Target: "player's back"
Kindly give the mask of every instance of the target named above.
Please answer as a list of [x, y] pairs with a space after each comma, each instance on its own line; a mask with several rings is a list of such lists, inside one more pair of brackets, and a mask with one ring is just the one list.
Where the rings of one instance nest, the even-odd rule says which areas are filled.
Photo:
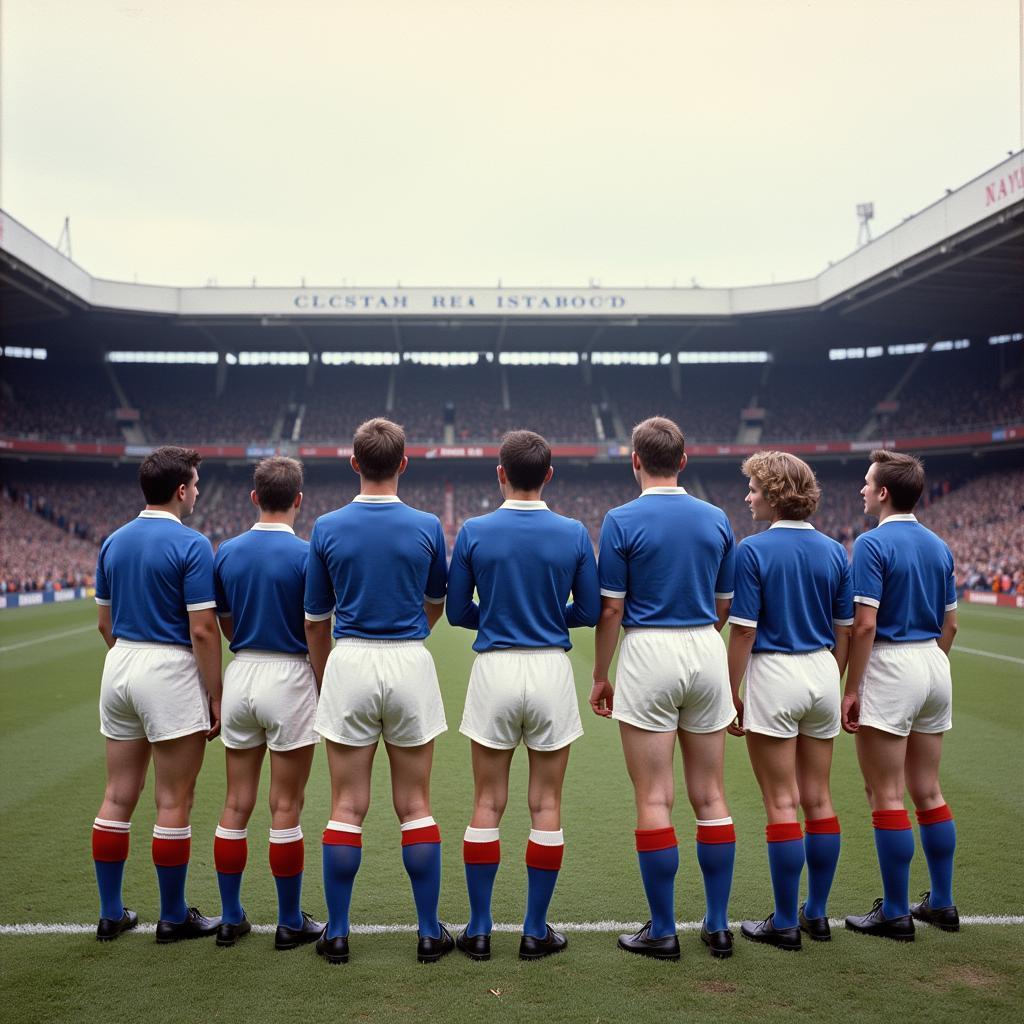
[[944, 614], [957, 606], [953, 556], [945, 542], [909, 513], [889, 516], [874, 529], [859, 536], [854, 545], [853, 565], [855, 602], [877, 607], [876, 640], [892, 642], [921, 642], [941, 636]]
[[191, 645], [187, 612], [216, 607], [213, 589], [213, 552], [209, 541], [201, 534], [184, 525], [173, 514], [159, 510], [144, 510], [139, 516], [110, 535], [102, 545], [97, 565], [97, 602], [111, 605], [114, 637], [133, 641]]
[[637, 499], [609, 511], [602, 527], [599, 566], [602, 595], [625, 599], [623, 624], [628, 627], [688, 627], [716, 623], [715, 598], [732, 598], [734, 540], [729, 520], [722, 510], [675, 487], [653, 487], [643, 492]]
[[259, 650], [298, 654], [306, 653], [303, 604], [309, 544], [283, 523], [257, 523], [250, 530], [221, 544], [215, 562], [218, 614], [231, 616], [233, 626], [231, 651]]
[[[479, 596], [479, 627], [474, 649], [480, 651], [495, 648], [560, 646], [569, 649], [568, 627], [594, 624], [599, 608], [596, 580], [591, 543], [584, 524], [551, 511], [543, 501], [507, 501], [492, 513], [465, 521], [455, 546], [449, 597], [449, 618], [455, 624], [472, 625], [459, 606], [471, 603], [474, 583]], [[576, 583], [583, 592], [574, 594], [574, 610], [565, 607]]]
[[435, 515], [406, 506], [397, 496], [358, 495], [351, 503], [317, 519], [310, 540], [305, 606], [306, 618], [324, 617], [330, 605], [335, 615], [334, 636], [373, 639], [424, 639], [429, 633], [423, 602], [444, 600], [447, 574], [445, 542], [441, 523]]
[[[737, 550], [735, 597], [730, 622], [757, 626], [754, 652], [802, 653], [835, 646], [834, 624], [850, 625], [850, 576], [845, 550], [838, 542], [818, 532], [809, 522], [783, 522], [743, 540]], [[754, 592], [759, 596], [759, 607], [747, 606]], [[753, 617], [744, 622], [745, 613]]]

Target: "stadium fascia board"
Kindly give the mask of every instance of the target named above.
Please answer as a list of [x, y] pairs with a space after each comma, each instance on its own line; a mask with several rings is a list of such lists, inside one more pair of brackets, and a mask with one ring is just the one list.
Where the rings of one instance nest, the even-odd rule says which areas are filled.
[[979, 224], [1018, 215], [1024, 210], [1024, 152], [1018, 152], [910, 217], [808, 280], [735, 288], [653, 288], [631, 289], [588, 288], [536, 289], [488, 288], [351, 288], [211, 287], [189, 288], [129, 283], [94, 278], [5, 212], [0, 210], [0, 248], [15, 261], [95, 309], [197, 318], [234, 316], [327, 318], [337, 320], [431, 318], [454, 319], [488, 317], [527, 319], [654, 317], [730, 317], [818, 309], [873, 282]]
[[[688, 444], [687, 451], [692, 456], [709, 460], [731, 460], [748, 456], [769, 446], [798, 455], [826, 459], [862, 456], [879, 447], [909, 451], [928, 451], [936, 454], [1024, 448], [1024, 423], [1008, 427], [955, 434], [822, 442], [769, 442], [757, 445], [705, 443]], [[0, 438], [0, 456], [23, 458], [138, 461], [157, 446], [52, 441]], [[352, 454], [352, 445], [292, 444], [271, 446], [219, 445], [188, 443], [209, 460], [248, 463], [275, 454], [296, 456], [308, 462], [347, 460]], [[442, 445], [409, 444], [405, 453], [412, 459], [430, 461], [497, 459], [499, 452], [497, 443]], [[552, 454], [554, 458], [595, 462], [624, 461], [630, 457], [631, 446], [617, 443], [561, 444], [552, 443]]]

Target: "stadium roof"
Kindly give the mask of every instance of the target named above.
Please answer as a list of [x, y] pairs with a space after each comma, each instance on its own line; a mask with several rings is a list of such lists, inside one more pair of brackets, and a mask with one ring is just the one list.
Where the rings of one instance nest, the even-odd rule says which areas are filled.
[[1017, 153], [809, 280], [745, 288], [546, 289], [366, 288], [174, 288], [96, 279], [0, 210], [0, 320], [9, 343], [81, 346], [85, 339], [111, 347], [280, 348], [287, 334], [289, 347], [361, 350], [626, 350], [725, 349], [817, 350], [828, 345], [904, 341], [991, 334], [1019, 329], [1024, 317], [1024, 153]]

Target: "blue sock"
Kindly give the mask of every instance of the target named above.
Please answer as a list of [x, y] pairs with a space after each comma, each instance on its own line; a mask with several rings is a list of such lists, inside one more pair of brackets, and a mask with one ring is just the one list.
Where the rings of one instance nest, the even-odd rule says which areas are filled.
[[909, 880], [910, 866], [914, 853], [914, 838], [907, 812], [902, 810], [875, 811], [872, 816], [876, 849], [883, 883], [883, 913], [886, 919], [909, 915]]
[[100, 903], [100, 917], [111, 920], [120, 920], [124, 912], [122, 897], [122, 885], [125, 863], [128, 855], [130, 838], [130, 823], [96, 818], [92, 833], [92, 849]]
[[728, 904], [731, 888], [735, 856], [735, 832], [731, 817], [711, 822], [698, 821], [696, 850], [698, 863], [703, 875], [706, 903], [705, 925], [710, 932], [728, 929]]
[[301, 827], [297, 826], [280, 829], [271, 828], [269, 835], [269, 860], [278, 895], [278, 924], [293, 929], [302, 929], [301, 897], [304, 863], [304, 842]]
[[564, 855], [564, 838], [562, 830], [548, 831], [532, 829], [527, 847], [526, 858], [528, 880], [526, 913], [523, 928], [523, 934], [538, 938], [545, 938], [547, 934], [547, 915]]
[[361, 863], [361, 828], [330, 821], [323, 837], [323, 881], [328, 914], [327, 938], [347, 937], [349, 933], [349, 913], [354, 881]]
[[411, 883], [418, 921], [419, 936], [437, 938], [441, 935], [438, 910], [441, 876], [441, 849], [440, 832], [432, 816], [402, 823], [402, 853], [403, 863]]
[[827, 903], [840, 854], [841, 842], [838, 819], [833, 817], [826, 819], [808, 820], [805, 824], [806, 831], [804, 845], [808, 879], [808, 894], [805, 907], [805, 915], [810, 919], [827, 917]]
[[470, 916], [466, 931], [468, 936], [489, 935], [493, 926], [491, 911], [492, 895], [495, 878], [500, 865], [500, 849], [499, 830], [495, 828], [475, 828], [471, 826], [466, 829], [463, 848], [466, 880], [470, 907]]
[[215, 832], [214, 847], [214, 860], [221, 899], [222, 913], [222, 922], [230, 924], [238, 924], [244, 919], [244, 912], [240, 900], [240, 893], [243, 875], [247, 860], [247, 828], [231, 829], [218, 825]]
[[153, 833], [153, 858], [157, 873], [160, 896], [160, 920], [176, 923], [182, 923], [188, 915], [188, 906], [185, 897], [185, 889], [190, 852], [191, 826], [177, 827], [166, 827], [155, 825]]
[[793, 928], [798, 926], [798, 908], [800, 879], [804, 864], [804, 848], [802, 831], [797, 821], [792, 823], [770, 824], [766, 827], [769, 865], [775, 904], [772, 922], [776, 928]]
[[928, 903], [931, 908], [942, 908], [954, 905], [952, 890], [953, 861], [956, 845], [956, 826], [947, 805], [917, 813], [920, 830], [921, 844], [925, 854], [929, 870], [931, 889]]
[[243, 874], [239, 873], [229, 873], [217, 872], [217, 881], [221, 899], [222, 915], [222, 922], [232, 924], [239, 924], [245, 915], [240, 900], [240, 893]]
[[674, 886], [679, 864], [678, 844], [674, 828], [669, 827], [660, 829], [636, 830], [635, 835], [640, 871], [651, 915], [650, 938], [662, 938], [675, 934]]
[[303, 919], [301, 909], [301, 898], [303, 873], [287, 877], [274, 876], [278, 899], [278, 924], [293, 929], [300, 929], [303, 925]]

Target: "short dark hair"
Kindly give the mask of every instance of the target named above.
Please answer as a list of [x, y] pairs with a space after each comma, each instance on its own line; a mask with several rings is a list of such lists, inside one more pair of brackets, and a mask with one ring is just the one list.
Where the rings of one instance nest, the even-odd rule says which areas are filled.
[[401, 426], [380, 416], [363, 422], [356, 431], [353, 442], [353, 454], [358, 462], [361, 475], [369, 481], [378, 482], [393, 478], [399, 471], [405, 448], [405, 433]]
[[530, 491], [539, 489], [544, 483], [551, 464], [551, 449], [547, 442], [541, 435], [529, 430], [515, 430], [506, 433], [502, 439], [499, 455], [499, 461], [505, 472], [508, 482], [515, 490]]
[[871, 461], [876, 467], [875, 482], [879, 487], [884, 486], [889, 492], [891, 503], [897, 512], [907, 513], [911, 512], [919, 500], [924, 489], [925, 479], [924, 467], [921, 460], [911, 455], [882, 449], [871, 451]]
[[286, 512], [292, 508], [303, 484], [303, 470], [300, 462], [292, 458], [284, 456], [273, 456], [260, 461], [254, 470], [253, 483], [260, 509], [269, 512]]
[[680, 463], [685, 451], [684, 435], [678, 425], [673, 421], [665, 417], [655, 416], [642, 421], [632, 429], [632, 445], [644, 469], [649, 475], [665, 477], [678, 475], [680, 468]]
[[163, 446], [155, 449], [145, 457], [139, 468], [138, 477], [141, 489], [148, 504], [159, 505], [167, 504], [173, 497], [179, 486], [191, 484], [192, 471], [198, 467], [203, 457], [196, 451], [176, 446]]

